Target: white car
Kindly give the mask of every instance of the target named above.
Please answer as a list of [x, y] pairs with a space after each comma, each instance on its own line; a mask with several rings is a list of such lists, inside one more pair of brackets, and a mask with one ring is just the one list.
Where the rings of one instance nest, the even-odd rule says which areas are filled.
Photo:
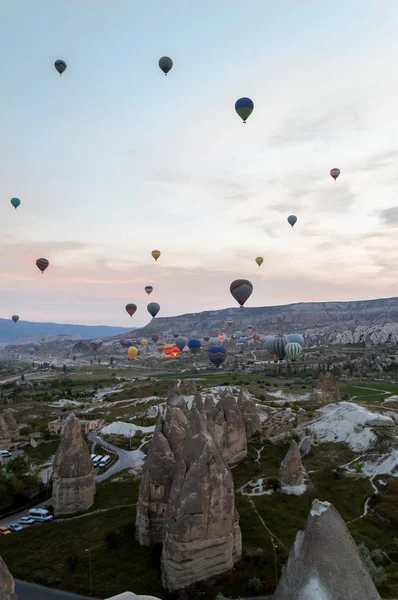
[[36, 521], [33, 519], [27, 516], [26, 516], [19, 518], [19, 523], [22, 525], [30, 525], [35, 523]]
[[8, 529], [13, 532], [21, 531], [23, 528], [18, 524], [12, 524], [8, 526]]
[[3, 458], [7, 458], [12, 456], [12, 454], [7, 450], [0, 450], [0, 454]]

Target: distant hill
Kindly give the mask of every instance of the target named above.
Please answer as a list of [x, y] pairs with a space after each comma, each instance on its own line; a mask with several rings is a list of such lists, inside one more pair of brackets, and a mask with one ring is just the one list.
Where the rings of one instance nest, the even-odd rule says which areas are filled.
[[[286, 334], [290, 332], [298, 332], [304, 334], [308, 343], [320, 344], [325, 343], [336, 344], [365, 343], [369, 344], [398, 343], [398, 297], [392, 298], [361, 301], [300, 303], [278, 306], [234, 308], [194, 313], [173, 317], [156, 317], [145, 327], [135, 332], [135, 336], [149, 337], [153, 333], [161, 334], [165, 331], [187, 335], [196, 330], [200, 338], [207, 334], [215, 336], [222, 331], [229, 335], [239, 330], [246, 334], [248, 325], [252, 325], [254, 331], [264, 334]], [[229, 326], [226, 322], [233, 318], [233, 325]]]
[[21, 343], [27, 338], [49, 337], [53, 339], [57, 336], [67, 336], [86, 339], [90, 339], [120, 335], [134, 330], [134, 328], [129, 328], [106, 326], [90, 326], [65, 324], [30, 322], [21, 320], [16, 324], [9, 319], [0, 319], [0, 344]]

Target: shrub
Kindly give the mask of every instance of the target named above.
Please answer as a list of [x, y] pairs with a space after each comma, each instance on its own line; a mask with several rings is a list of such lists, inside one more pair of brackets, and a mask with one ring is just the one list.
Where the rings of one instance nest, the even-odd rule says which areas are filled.
[[376, 565], [382, 565], [385, 559], [385, 557], [384, 553], [380, 548], [376, 548], [371, 552], [371, 556], [373, 561]]
[[254, 577], [248, 580], [248, 590], [250, 593], [259, 594], [263, 589], [263, 585], [261, 581], [258, 577]]
[[366, 544], [361, 543], [358, 547], [359, 550], [364, 563], [369, 572], [370, 575], [376, 586], [381, 585], [385, 580], [385, 570], [381, 565], [377, 566], [373, 561], [370, 551], [365, 545]]

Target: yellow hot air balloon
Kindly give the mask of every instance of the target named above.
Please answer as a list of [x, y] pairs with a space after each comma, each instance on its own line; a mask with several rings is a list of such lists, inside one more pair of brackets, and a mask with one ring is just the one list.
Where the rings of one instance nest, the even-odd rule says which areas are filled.
[[143, 346], [147, 346], [148, 345], [148, 341], [146, 339], [142, 339], [141, 341], [141, 345]]
[[138, 349], [136, 347], [132, 346], [130, 348], [129, 346], [127, 353], [128, 351], [128, 357], [132, 360], [136, 357], [138, 353]]
[[158, 250], [153, 250], [151, 254], [152, 254], [152, 256], [155, 260], [156, 261], [157, 261], [161, 254], [162, 253]]
[[263, 257], [259, 256], [258, 255], [255, 260], [259, 267], [260, 266], [261, 266], [264, 260]]

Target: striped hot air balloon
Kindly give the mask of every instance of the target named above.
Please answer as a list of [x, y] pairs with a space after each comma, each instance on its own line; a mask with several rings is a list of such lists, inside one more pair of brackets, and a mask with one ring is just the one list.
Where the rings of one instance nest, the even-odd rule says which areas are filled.
[[289, 342], [285, 345], [284, 349], [287, 357], [292, 360], [296, 360], [300, 355], [302, 352], [302, 347], [299, 343], [295, 342]]
[[130, 316], [131, 318], [133, 314], [134, 315], [137, 310], [137, 305], [133, 303], [130, 303], [126, 305], [125, 309]]
[[286, 354], [285, 351], [285, 347], [287, 343], [287, 342], [286, 338], [282, 337], [277, 337], [274, 339], [273, 346], [273, 350], [274, 350], [273, 354], [275, 354], [280, 361], [284, 359]]
[[210, 347], [208, 351], [208, 355], [209, 359], [212, 363], [217, 369], [225, 362], [226, 358], [227, 351], [225, 347], [223, 346], [218, 345], [214, 345]]
[[149, 286], [145, 286], [145, 292], [149, 295], [151, 294], [153, 290], [153, 286], [147, 285]]
[[230, 291], [232, 295], [237, 302], [242, 307], [251, 295], [253, 291], [253, 286], [249, 280], [240, 279], [232, 282], [230, 286]]
[[165, 346], [164, 344], [163, 351], [164, 353], [169, 359], [172, 355], [173, 357], [173, 352], [174, 344], [166, 344]]
[[49, 261], [45, 258], [40, 258], [36, 260], [36, 265], [38, 268], [42, 273], [47, 269], [49, 265]]

